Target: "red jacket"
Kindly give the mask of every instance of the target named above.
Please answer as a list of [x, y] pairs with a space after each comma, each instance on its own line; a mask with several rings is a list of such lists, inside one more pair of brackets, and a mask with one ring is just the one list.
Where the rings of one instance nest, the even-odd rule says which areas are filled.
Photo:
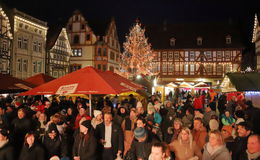
[[79, 128], [79, 124], [80, 120], [84, 117], [87, 119], [85, 120], [91, 120], [91, 117], [85, 114], [82, 116], [81, 116], [78, 114], [75, 121], [74, 125], [74, 129], [75, 129]]
[[202, 106], [202, 101], [201, 97], [197, 97], [199, 98], [195, 98], [194, 103], [193, 101], [194, 109], [202, 109], [203, 105]]

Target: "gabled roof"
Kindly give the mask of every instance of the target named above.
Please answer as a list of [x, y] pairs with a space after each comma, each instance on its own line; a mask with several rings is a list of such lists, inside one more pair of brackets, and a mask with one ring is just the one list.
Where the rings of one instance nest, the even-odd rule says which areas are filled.
[[42, 84], [46, 83], [55, 79], [54, 77], [49, 76], [42, 73], [38, 74], [34, 76], [30, 77], [24, 80], [27, 82], [32, 84], [36, 86], [38, 86]]
[[[149, 25], [145, 27], [149, 43], [151, 43], [153, 49], [180, 49], [201, 48], [244, 48], [244, 45], [242, 41], [242, 35], [240, 31], [236, 25], [225, 23], [201, 23], [197, 24], [195, 23], [193, 24], [169, 24], [153, 25]], [[176, 39], [175, 46], [170, 46], [170, 41], [171, 37]], [[231, 36], [231, 44], [226, 44], [226, 36]], [[197, 40], [198, 36], [202, 38], [202, 45], [197, 45]]]
[[260, 73], [254, 72], [250, 72], [248, 73], [230, 73], [226, 74], [230, 81], [236, 89], [238, 91], [260, 91]]

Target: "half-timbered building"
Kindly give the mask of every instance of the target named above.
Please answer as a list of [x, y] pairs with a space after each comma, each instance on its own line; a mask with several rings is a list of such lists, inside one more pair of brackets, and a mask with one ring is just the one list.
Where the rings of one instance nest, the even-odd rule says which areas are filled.
[[153, 62], [153, 69], [155, 72], [159, 72], [159, 80], [166, 82], [182, 81], [193, 82], [201, 81], [208, 82], [214, 85], [218, 83], [222, 80], [225, 73], [235, 71], [240, 71], [242, 52], [244, 47], [241, 38], [240, 32], [231, 24], [182, 24], [170, 25], [165, 23], [164, 25], [155, 25], [147, 26], [146, 29], [148, 37], [155, 55]]
[[0, 73], [5, 74], [10, 74], [11, 70], [11, 59], [12, 41], [13, 37], [11, 31], [11, 27], [9, 19], [4, 9], [0, 4]]
[[76, 10], [72, 16], [69, 19], [67, 26], [67, 30], [72, 49], [72, 55], [70, 61], [70, 72], [77, 70], [86, 66], [92, 66], [100, 70], [104, 70], [104, 71], [108, 70], [112, 71], [119, 68], [119, 61], [120, 47], [117, 32], [116, 26], [114, 18], [111, 19], [105, 22], [101, 21], [91, 20], [87, 20], [79, 10]]
[[68, 38], [66, 30], [66, 28], [53, 26], [55, 27], [53, 27], [49, 28], [47, 35], [46, 50], [47, 55], [46, 56], [46, 74], [47, 74], [53, 77], [58, 78], [65, 75], [69, 73], [68, 68], [69, 70], [69, 63], [70, 57], [72, 54], [72, 52]]

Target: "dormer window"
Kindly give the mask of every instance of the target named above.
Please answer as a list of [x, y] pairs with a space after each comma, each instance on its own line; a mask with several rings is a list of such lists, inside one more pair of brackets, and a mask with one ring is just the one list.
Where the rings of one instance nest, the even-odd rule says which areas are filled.
[[226, 37], [226, 44], [231, 44], [231, 37], [232, 36], [228, 35]]
[[170, 46], [175, 46], [176, 42], [176, 39], [175, 38], [171, 38], [170, 41]]
[[202, 41], [203, 41], [202, 37], [197, 37], [197, 45], [202, 45]]

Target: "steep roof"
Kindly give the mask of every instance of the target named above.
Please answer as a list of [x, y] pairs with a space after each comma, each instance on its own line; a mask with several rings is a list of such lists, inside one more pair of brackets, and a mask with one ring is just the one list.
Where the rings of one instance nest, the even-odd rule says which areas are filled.
[[[191, 24], [165, 24], [158, 25], [149, 25], [145, 27], [148, 40], [151, 44], [153, 49], [178, 49], [201, 48], [244, 48], [244, 45], [242, 41], [242, 35], [240, 31], [236, 25], [225, 23], [203, 23], [195, 24], [197, 23]], [[170, 46], [170, 42], [171, 37], [176, 39], [175, 46]], [[231, 44], [226, 44], [226, 36], [231, 35]], [[198, 36], [202, 38], [202, 45], [197, 45], [197, 40]]]
[[251, 72], [247, 73], [228, 73], [227, 75], [231, 82], [235, 87], [237, 90], [238, 91], [260, 91], [260, 73], [254, 72]]

